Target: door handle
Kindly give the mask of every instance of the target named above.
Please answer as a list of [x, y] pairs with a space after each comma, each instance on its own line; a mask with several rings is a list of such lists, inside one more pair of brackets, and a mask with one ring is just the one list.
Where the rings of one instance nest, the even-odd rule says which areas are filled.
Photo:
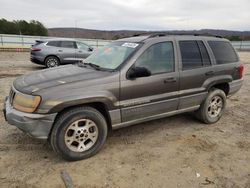
[[173, 77], [171, 77], [164, 80], [165, 85], [167, 83], [172, 83], [177, 81], [177, 79]]
[[82, 53], [81, 49], [80, 51], [77, 52]]
[[214, 75], [214, 71], [209, 71], [204, 74], [207, 76], [209, 76]]
[[63, 50], [58, 50], [58, 52], [63, 52]]

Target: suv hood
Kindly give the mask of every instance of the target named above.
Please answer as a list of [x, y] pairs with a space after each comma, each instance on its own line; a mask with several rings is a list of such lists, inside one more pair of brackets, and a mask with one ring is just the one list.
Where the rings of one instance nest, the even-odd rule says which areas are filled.
[[84, 81], [92, 79], [102, 78], [110, 74], [110, 72], [104, 71], [98, 71], [91, 68], [87, 68], [81, 67], [74, 65], [68, 65], [64, 66], [61, 66], [56, 68], [48, 69], [40, 71], [36, 71], [33, 73], [26, 75], [24, 75], [16, 79], [13, 84], [14, 88], [21, 92], [29, 94], [31, 94], [40, 90], [64, 84], [68, 84], [73, 82]]

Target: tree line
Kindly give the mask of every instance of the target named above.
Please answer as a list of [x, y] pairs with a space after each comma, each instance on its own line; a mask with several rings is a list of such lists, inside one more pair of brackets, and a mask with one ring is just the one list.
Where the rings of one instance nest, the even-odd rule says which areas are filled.
[[32, 21], [28, 22], [24, 20], [17, 20], [9, 21], [5, 19], [0, 19], [0, 34], [12, 34], [23, 35], [42, 36], [48, 36], [48, 31], [46, 27], [40, 22], [35, 20], [30, 20]]

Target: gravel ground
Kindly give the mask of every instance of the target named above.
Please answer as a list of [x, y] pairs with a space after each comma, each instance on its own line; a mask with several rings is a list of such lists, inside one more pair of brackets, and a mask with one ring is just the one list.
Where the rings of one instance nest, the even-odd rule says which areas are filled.
[[[32, 187], [65, 187], [60, 175], [61, 171], [66, 171], [71, 177], [75, 187], [93, 188], [106, 187], [166, 187], [170, 188], [175, 187], [194, 188], [198, 187], [239, 188], [250, 188], [250, 104], [250, 53], [241, 51], [240, 56], [245, 65], [245, 80], [243, 88], [237, 94], [230, 98], [224, 115], [218, 123], [209, 126], [201, 123], [188, 114], [180, 115], [140, 124], [115, 131], [109, 137], [103, 149], [95, 156], [86, 160], [75, 162], [66, 162], [56, 155], [45, 141], [36, 140], [28, 136], [13, 126], [8, 125], [4, 120], [3, 115], [0, 113], [0, 187], [19, 187], [23, 188]], [[4, 97], [8, 94], [11, 83], [17, 76], [43, 68], [29, 62], [29, 53], [0, 52], [0, 110], [3, 106]]]

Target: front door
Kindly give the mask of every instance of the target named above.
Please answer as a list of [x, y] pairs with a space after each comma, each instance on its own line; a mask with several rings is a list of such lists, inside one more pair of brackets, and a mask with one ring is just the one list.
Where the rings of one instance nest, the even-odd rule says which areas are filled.
[[166, 112], [177, 110], [178, 104], [178, 98], [179, 76], [175, 66], [175, 62], [174, 43], [171, 41], [167, 41], [165, 42], [155, 43], [146, 49], [142, 54], [136, 61], [132, 67], [145, 67], [151, 72], [151, 76], [138, 78], [134, 79], [124, 78], [121, 79], [120, 103], [121, 109], [122, 122], [126, 122], [145, 118], [161, 114], [168, 113]]
[[77, 44], [76, 54], [76, 58], [79, 59], [84, 59], [88, 57], [92, 52], [90, 47], [85, 44], [81, 42], [77, 42], [76, 44]]
[[62, 60], [61, 64], [62, 63], [71, 63], [76, 61], [76, 45], [75, 41], [61, 41], [61, 48], [58, 48], [58, 51]]

